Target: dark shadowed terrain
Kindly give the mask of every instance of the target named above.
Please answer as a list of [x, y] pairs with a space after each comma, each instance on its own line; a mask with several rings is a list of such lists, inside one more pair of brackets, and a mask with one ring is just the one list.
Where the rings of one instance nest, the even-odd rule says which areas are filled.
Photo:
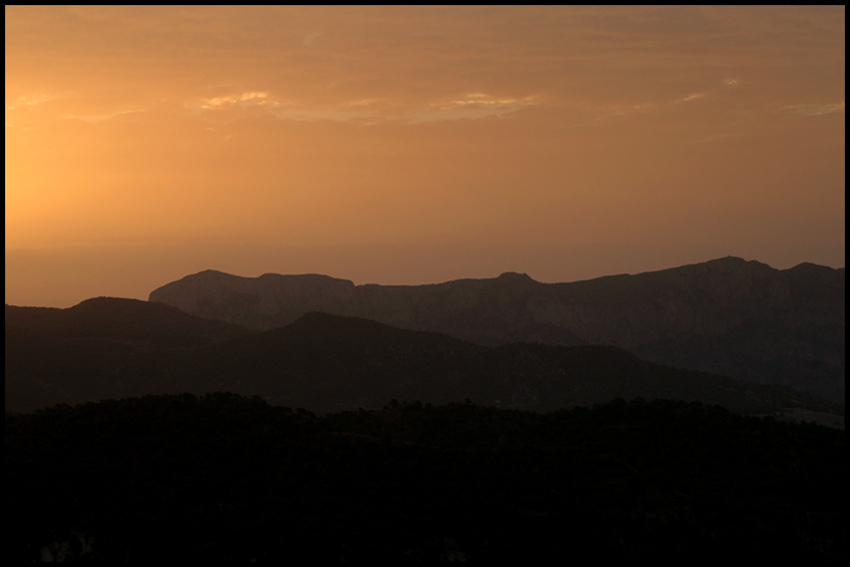
[[760, 384], [782, 384], [845, 404], [845, 271], [807, 263], [782, 271], [758, 262], [729, 257], [708, 262], [641, 274], [604, 277], [580, 282], [549, 284], [537, 282], [524, 274], [507, 273], [493, 279], [461, 280], [431, 285], [409, 286], [358, 285], [326, 276], [266, 274], [257, 278], [245, 278], [214, 271], [205, 271], [162, 286], [150, 294], [150, 301], [169, 304], [193, 315], [230, 322], [263, 331], [289, 324], [307, 312], [317, 311], [371, 319], [402, 328], [439, 332], [489, 347], [518, 342], [572, 346], [585, 344], [617, 346], [652, 362], [738, 378]]
[[662, 400], [613, 401], [599, 406], [543, 414], [458, 403], [442, 405], [392, 403], [380, 410], [336, 413], [321, 417], [226, 393], [204, 395], [154, 396], [57, 408], [5, 418], [5, 506], [9, 518], [4, 556], [7, 560], [98, 559], [117, 561], [208, 560], [307, 561], [550, 561], [555, 554], [584, 564], [601, 560], [641, 560], [683, 563], [735, 559], [746, 563], [843, 564], [846, 559], [846, 455], [843, 430], [735, 415], [717, 406]]
[[[264, 276], [252, 280], [208, 271], [159, 289], [149, 302], [116, 298], [93, 298], [69, 309], [5, 306], [5, 502], [12, 521], [5, 553], [8, 560], [223, 560], [549, 561], [555, 555], [581, 561], [635, 560], [781, 562], [843, 564], [846, 560], [843, 271], [806, 265], [783, 271], [734, 258], [666, 271], [564, 284], [541, 284], [519, 274], [425, 286], [358, 286], [323, 276]], [[822, 391], [843, 397], [840, 404], [810, 392]], [[706, 367], [726, 369], [736, 378], [705, 371]]]
[[844, 408], [820, 398], [779, 385], [758, 385], [735, 379], [654, 364], [613, 346], [569, 346], [517, 343], [491, 347], [468, 342], [440, 333], [400, 329], [370, 320], [311, 312], [288, 325], [263, 332], [250, 331], [221, 322], [197, 318], [165, 305], [128, 299], [98, 298], [65, 310], [6, 307], [6, 411], [27, 411], [60, 403], [74, 403], [152, 394], [227, 391], [262, 398], [274, 404], [325, 412], [381, 407], [392, 399], [440, 403], [467, 400], [498, 407], [545, 411], [604, 402], [617, 397], [664, 398], [724, 405], [737, 413], [788, 415], [794, 410], [808, 410], [840, 426]]

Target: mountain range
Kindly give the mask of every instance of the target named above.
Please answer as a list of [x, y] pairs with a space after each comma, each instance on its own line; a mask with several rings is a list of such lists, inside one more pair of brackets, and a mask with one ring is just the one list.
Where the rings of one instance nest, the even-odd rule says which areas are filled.
[[845, 270], [806, 263], [781, 271], [759, 262], [729, 257], [698, 264], [633, 275], [617, 275], [570, 283], [540, 283], [525, 274], [507, 273], [492, 279], [466, 279], [428, 285], [356, 285], [350, 281], [317, 274], [293, 275], [268, 274], [251, 279], [209, 270], [166, 284], [150, 293], [149, 302], [167, 304], [195, 316], [227, 322], [255, 330], [267, 330], [288, 325], [306, 313], [315, 311], [373, 320], [404, 329], [437, 332], [488, 347], [520, 342], [563, 346], [596, 345], [616, 346], [651, 362], [737, 378], [760, 384], [782, 384], [844, 404], [845, 388]]
[[[252, 560], [280, 557], [337, 560], [549, 559], [555, 552], [581, 558], [686, 560], [694, 555], [838, 564], [843, 556], [844, 432], [810, 423], [844, 429], [844, 271], [808, 265], [780, 271], [755, 262], [731, 258], [669, 270], [564, 284], [541, 284], [522, 274], [421, 286], [363, 286], [319, 275], [242, 278], [208, 270], [155, 290], [148, 301], [98, 296], [66, 309], [5, 305], [6, 500], [15, 519], [7, 555], [13, 560], [183, 557]], [[840, 403], [808, 392], [804, 388], [840, 393]], [[713, 364], [751, 380], [704, 371]]]
[[[448, 320], [440, 305], [466, 302], [473, 317], [455, 319], [456, 329], [490, 334], [488, 340], [468, 341], [444, 332], [405, 329], [361, 317], [308, 311], [290, 323], [264, 330], [196, 316], [164, 303], [117, 298], [94, 298], [68, 309], [5, 306], [6, 411], [24, 412], [60, 403], [73, 403], [145, 395], [227, 391], [262, 398], [274, 404], [325, 412], [381, 407], [392, 399], [442, 403], [466, 399], [499, 407], [543, 411], [605, 402], [614, 398], [662, 398], [720, 404], [740, 414], [771, 414], [816, 412], [839, 425], [844, 406], [776, 383], [760, 385], [695, 369], [658, 364], [614, 345], [593, 345], [559, 326], [533, 323], [512, 330], [494, 307], [543, 286], [526, 277], [511, 274], [492, 280], [464, 280], [431, 286], [397, 287], [397, 298], [407, 291], [420, 292], [420, 303], [430, 301], [432, 318]], [[292, 282], [290, 297], [328, 298], [328, 294], [305, 283], [312, 281], [339, 285], [335, 279], [315, 276], [289, 276], [279, 280]], [[508, 342], [504, 337], [533, 331], [546, 336], [532, 342]], [[482, 324], [482, 302], [490, 306], [493, 318], [504, 326]], [[201, 278], [255, 282], [205, 271]], [[382, 293], [382, 286], [363, 286], [376, 297]], [[428, 313], [421, 305], [412, 311]]]

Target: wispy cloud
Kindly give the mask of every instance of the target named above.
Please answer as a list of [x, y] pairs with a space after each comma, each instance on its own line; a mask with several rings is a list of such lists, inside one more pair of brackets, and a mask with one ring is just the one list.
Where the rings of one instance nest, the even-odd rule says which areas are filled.
[[204, 110], [211, 110], [236, 106], [244, 108], [262, 106], [270, 108], [274, 108], [280, 106], [280, 102], [270, 97], [269, 93], [265, 92], [245, 92], [240, 94], [229, 95], [209, 98], [205, 98], [187, 103], [186, 106], [198, 108]]
[[798, 104], [786, 106], [780, 109], [782, 111], [790, 112], [805, 116], [818, 116], [837, 113], [845, 113], [845, 102], [840, 103], [824, 104]]
[[707, 93], [692, 93], [680, 99], [674, 101], [675, 104], [679, 104], [687, 102], [705, 97]]
[[372, 124], [393, 120], [401, 120], [410, 123], [465, 119], [476, 119], [509, 114], [540, 103], [537, 96], [514, 97], [500, 97], [480, 92], [470, 93], [429, 102], [394, 101], [387, 97], [370, 97], [346, 101], [335, 105], [324, 105], [308, 104], [301, 101], [279, 99], [267, 92], [245, 92], [245, 93], [198, 99], [185, 103], [186, 107], [201, 111], [213, 111], [226, 108], [245, 109], [259, 109], [268, 111], [269, 115], [282, 119], [305, 121], [329, 120], [365, 124]]
[[465, 119], [477, 119], [503, 115], [515, 112], [539, 104], [539, 98], [535, 96], [515, 97], [499, 97], [487, 93], [475, 92], [456, 97], [430, 103], [427, 109], [420, 110], [407, 118], [412, 122], [418, 122]]
[[5, 107], [7, 111], [12, 111], [18, 109], [38, 105], [52, 100], [56, 97], [52, 95], [42, 94], [44, 95], [26, 96], [20, 96], [11, 104]]
[[143, 112], [138, 109], [122, 109], [110, 112], [95, 114], [70, 114], [61, 116], [63, 119], [72, 120], [79, 120], [94, 124], [115, 118], [123, 115]]

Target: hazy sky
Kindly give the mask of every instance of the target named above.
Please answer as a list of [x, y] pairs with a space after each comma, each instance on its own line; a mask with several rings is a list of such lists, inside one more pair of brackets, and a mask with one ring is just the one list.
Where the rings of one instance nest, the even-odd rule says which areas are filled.
[[436, 8], [244, 7], [5, 7], [5, 293], [6, 303], [65, 307], [99, 295], [145, 298], [159, 285], [208, 268], [242, 275], [320, 273], [364, 283], [418, 284], [518, 271], [544, 282], [580, 280], [613, 273], [640, 272], [734, 255], [784, 268], [806, 261], [838, 267], [845, 263], [845, 7], [707, 8], [440, 7]]

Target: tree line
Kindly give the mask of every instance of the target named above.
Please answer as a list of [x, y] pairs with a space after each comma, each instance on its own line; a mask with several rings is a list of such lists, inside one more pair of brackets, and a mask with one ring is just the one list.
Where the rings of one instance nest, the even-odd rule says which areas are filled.
[[318, 416], [306, 410], [271, 406], [261, 399], [220, 392], [203, 395], [159, 395], [54, 407], [29, 414], [5, 416], [6, 502], [11, 523], [5, 557], [17, 561], [49, 558], [143, 560], [166, 558], [254, 560], [463, 560], [548, 559], [554, 553], [573, 559], [660, 559], [727, 558], [733, 552], [742, 560], [794, 559], [817, 563], [845, 561], [845, 460], [844, 431], [733, 414], [719, 406], [663, 400], [624, 400], [546, 413], [499, 409], [467, 402], [437, 405], [392, 401], [380, 410], [358, 410]]

